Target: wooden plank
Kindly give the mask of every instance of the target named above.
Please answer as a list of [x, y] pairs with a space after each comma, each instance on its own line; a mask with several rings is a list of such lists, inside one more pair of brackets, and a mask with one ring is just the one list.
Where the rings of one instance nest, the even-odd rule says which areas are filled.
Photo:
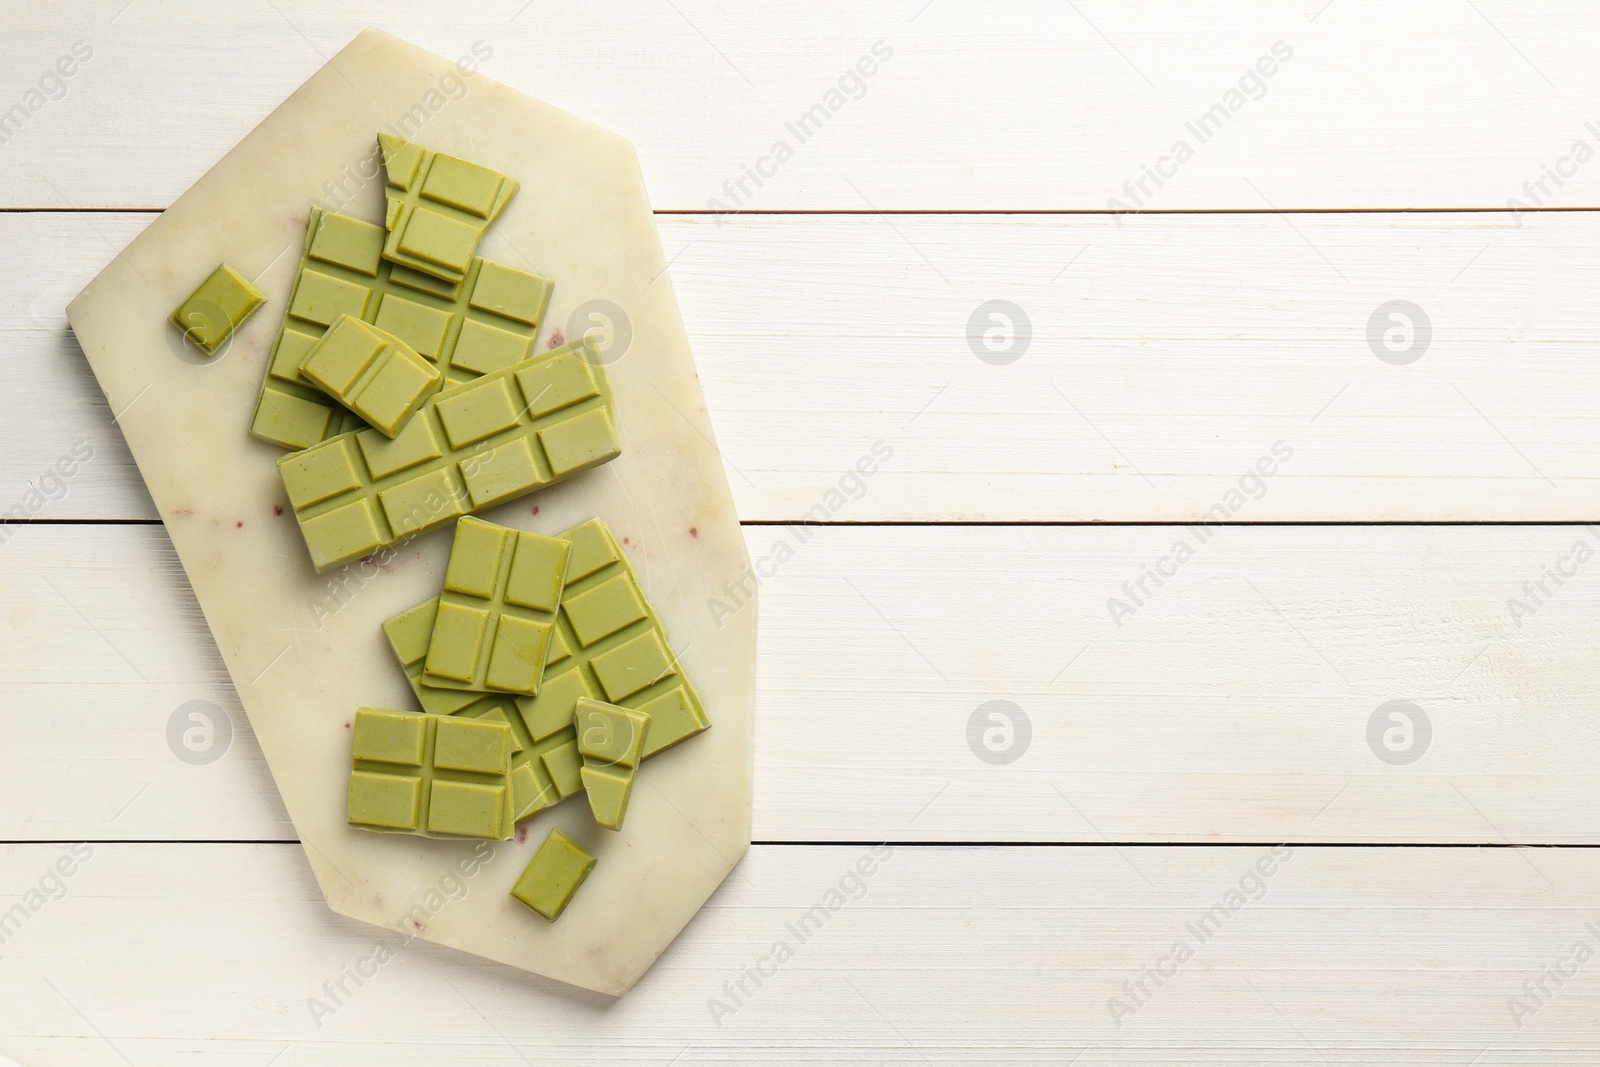
[[[663, 216], [661, 229], [741, 515], [747, 520], [1187, 521], [1201, 515], [1241, 521], [1588, 521], [1600, 508], [1593, 456], [1600, 452], [1600, 365], [1591, 348], [1600, 323], [1591, 295], [1600, 284], [1600, 214], [1551, 214], [1520, 230], [1501, 214], [1303, 216], [1292, 227], [1276, 216], [1149, 216], [1121, 229], [1105, 218], [927, 216], [895, 220], [818, 216], [749, 218], [720, 228], [709, 218]], [[66, 301], [144, 224], [148, 216], [85, 214], [0, 215], [0, 240], [14, 252], [0, 267], [11, 301], [0, 305], [0, 390], [6, 417], [0, 421], [0, 514], [28, 501], [28, 486], [83, 442], [95, 452], [58, 499], [36, 498], [40, 518], [153, 518], [153, 512], [61, 313]], [[991, 299], [1012, 300], [1030, 316], [1033, 340], [1015, 363], [993, 366], [968, 347], [968, 318]], [[1415, 363], [1391, 365], [1368, 348], [1368, 319], [1394, 299], [1415, 301], [1430, 318], [1433, 338]], [[1228, 496], [1265, 455], [1277, 472], [1246, 498]], [[862, 479], [850, 472], [864, 456], [877, 473]], [[1269, 460], [1276, 444], [1294, 454], [1283, 464]]]
[[[1183, 562], [1167, 556], [1187, 532], [1161, 527], [747, 527], [749, 552], [763, 572], [755, 839], [765, 841], [989, 841], [1597, 843], [1600, 737], [1592, 727], [1600, 622], [1600, 533], [1589, 527], [1250, 527], [1220, 529]], [[5, 641], [0, 641], [0, 704], [9, 740], [0, 750], [0, 840], [123, 839], [283, 839], [293, 837], [169, 545], [160, 527], [26, 526], [0, 552]], [[194, 700], [209, 701], [231, 717], [236, 741], [224, 759], [202, 766], [179, 759], [166, 731]], [[1125, 587], [1158, 565], [1172, 574], [1137, 603]], [[720, 590], [707, 611], [746, 610]], [[1542, 581], [1550, 596], [1529, 597], [1522, 583]], [[1392, 719], [1395, 700], [1414, 702], [1405, 719]], [[1573, 571], [1558, 589], [1542, 575]], [[1532, 609], [1513, 618], [1512, 597]]]
[[[203, 1055], [208, 1062], [365, 1065], [442, 1063], [657, 1065], [830, 1063], [841, 1064], [1226, 1064], [1581, 1065], [1595, 1062], [1597, 1002], [1589, 962], [1519, 1021], [1507, 1005], [1578, 942], [1596, 948], [1592, 887], [1600, 867], [1595, 850], [1144, 848], [893, 849], [756, 847], [636, 989], [616, 1003], [335, 916], [324, 907], [299, 851], [287, 845], [101, 845], [7, 943], [0, 979], [0, 1051], [31, 1066], [172, 1062]], [[38, 845], [0, 848], [0, 882], [9, 898], [36, 887], [67, 847]], [[1140, 980], [1152, 994], [1116, 1024], [1108, 1004]], [[1194, 945], [1181, 967], [1168, 953], [1180, 938]], [[833, 891], [839, 907], [798, 923]], [[1159, 988], [1141, 973], [1158, 964], [1171, 974]], [[1212, 910], [1231, 890], [1240, 894], [1233, 914]], [[343, 980], [348, 996], [327, 993], [323, 985]], [[312, 1016], [311, 999], [336, 1010]], [[744, 980], [748, 997], [723, 987]], [[367, 970], [359, 988], [344, 974]]]
[[[1123, 186], [1145, 180], [1145, 206], [1158, 209], [1502, 207], [1549, 166], [1569, 171], [1547, 199], [1564, 206], [1596, 203], [1600, 169], [1560, 161], [1577, 139], [1595, 147], [1592, 103], [1600, 84], [1587, 44], [1600, 29], [1600, 12], [1580, 0], [1383, 3], [1378, 0], [1241, 1], [1215, 11], [1167, 0], [1012, 3], [1004, 14], [945, 0], [884, 0], [756, 7], [688, 0], [669, 5], [508, 0], [445, 8], [417, 1], [384, 5], [384, 28], [447, 56], [483, 54], [482, 72], [627, 135], [638, 145], [658, 208], [699, 211], [756, 165], [771, 175], [745, 200], [750, 209], [939, 210], [1105, 210], [1111, 198], [1138, 202]], [[0, 205], [16, 207], [163, 207], [370, 21], [371, 12], [308, 0], [214, 3], [176, 19], [154, 0], [98, 0], [90, 5], [43, 5], [0, 45], [6, 107], [31, 101], [24, 95], [79, 41], [93, 52], [63, 83], [47, 79], [38, 104], [7, 144]], [[878, 41], [893, 54], [866, 79], [847, 77]], [[788, 127], [819, 102], [829, 117], [803, 141]], [[427, 106], [431, 121], [448, 122], [448, 87]], [[793, 156], [762, 163], [781, 139]], [[1222, 116], [1208, 132], [1197, 125], [1212, 107]], [[1417, 42], [1428, 42], [1429, 64], [1416, 63]], [[1167, 173], [1158, 188], [1145, 172], [1158, 166]], [[1438, 71], [1471, 71], [1471, 78], [1439, 78]], [[1176, 141], [1193, 153], [1177, 164]]]

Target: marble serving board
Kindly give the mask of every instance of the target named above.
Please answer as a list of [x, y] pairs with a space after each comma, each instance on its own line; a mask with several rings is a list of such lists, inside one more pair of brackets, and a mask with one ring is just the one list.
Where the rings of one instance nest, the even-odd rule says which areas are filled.
[[[621, 138], [473, 72], [471, 57], [452, 62], [370, 29], [337, 54], [114, 259], [68, 308], [70, 323], [110, 403], [189, 578], [322, 890], [339, 913], [599, 992], [621, 995], [650, 967], [747, 850], [750, 834], [756, 611], [752, 601], [730, 615], [718, 592], [745, 579], [748, 560], [633, 147]], [[274, 465], [282, 451], [246, 434], [264, 368], [285, 309], [312, 204], [383, 221], [383, 187], [374, 134], [385, 129], [514, 176], [523, 187], [491, 229], [479, 254], [554, 278], [554, 297], [537, 345], [544, 351], [589, 325], [602, 328], [623, 455], [601, 468], [483, 514], [492, 521], [551, 534], [597, 514], [612, 526], [705, 704], [712, 728], [644, 764], [623, 831], [599, 829], [579, 795], [523, 823], [514, 842], [450, 842], [353, 830], [344, 822], [352, 715], [358, 706], [417, 706], [379, 630], [381, 621], [439, 591], [452, 526], [323, 576], [315, 575]], [[251, 279], [270, 301], [215, 359], [202, 358], [167, 322], [167, 315], [223, 260]], [[566, 830], [598, 859], [592, 875], [559, 921], [549, 924], [507, 894], [552, 826]]]

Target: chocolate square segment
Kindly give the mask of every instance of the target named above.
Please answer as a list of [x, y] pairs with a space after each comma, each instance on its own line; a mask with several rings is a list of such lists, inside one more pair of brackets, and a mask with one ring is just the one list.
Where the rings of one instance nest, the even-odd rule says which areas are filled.
[[407, 209], [409, 225], [401, 224], [401, 238], [396, 242], [397, 253], [395, 260], [455, 282], [463, 276], [481, 237], [481, 229], [456, 220], [436, 211]]
[[495, 595], [504, 555], [505, 529], [477, 519], [457, 526], [443, 584], [444, 589], [477, 598], [490, 599]]
[[548, 279], [499, 264], [486, 262], [477, 279], [470, 302], [472, 307], [531, 325], [537, 322], [547, 307], [554, 284]]
[[355, 759], [418, 767], [424, 764], [426, 745], [426, 722], [413, 715], [376, 709], [367, 709], [365, 713], [357, 715], [353, 725], [352, 750]]
[[351, 776], [348, 794], [348, 814], [350, 823], [372, 829], [405, 831], [419, 826], [424, 779], [411, 775], [354, 771]]
[[553, 829], [512, 890], [512, 895], [548, 921], [553, 922], [561, 915], [595, 865], [596, 860], [564, 832]]
[[461, 448], [517, 425], [520, 414], [508, 382], [502, 378], [493, 378], [454, 390], [440, 400], [437, 409], [450, 444], [453, 448]]
[[332, 507], [301, 522], [302, 533], [311, 549], [313, 565], [320, 573], [339, 562], [338, 556], [348, 555], [352, 559], [359, 559], [382, 547], [384, 519], [371, 499], [358, 499]]
[[372, 476], [380, 478], [441, 457], [445, 452], [432, 421], [425, 419], [413, 419], [391, 439], [372, 433], [356, 433], [354, 438]]
[[596, 410], [579, 415], [539, 431], [539, 440], [552, 473], [558, 477], [565, 477], [609, 460], [617, 454], [616, 432], [608, 411]]
[[400, 481], [376, 494], [388, 526], [387, 544], [405, 537], [424, 532], [466, 513], [468, 508], [449, 470], [434, 469]]
[[311, 258], [370, 277], [377, 277], [381, 263], [381, 243], [371, 240], [375, 226], [350, 216], [327, 213], [318, 227], [310, 235], [308, 250]]
[[582, 647], [587, 649], [598, 641], [646, 616], [647, 612], [633, 584], [626, 575], [617, 575], [579, 595], [569, 598], [565, 606], [566, 615]]
[[544, 415], [581, 402], [598, 394], [600, 387], [591, 363], [598, 362], [573, 346], [571, 351], [563, 352], [560, 358], [547, 360], [519, 371], [516, 377], [526, 408], [536, 415]]
[[447, 836], [495, 839], [501, 826], [506, 822], [505, 799], [509, 792], [508, 787], [442, 780], [433, 783], [428, 811], [427, 828], [430, 833]]
[[301, 274], [291, 295], [289, 315], [322, 327], [331, 326], [342, 314], [362, 318], [372, 300], [372, 288], [357, 282], [314, 270], [308, 270]]
[[484, 687], [490, 690], [527, 693], [537, 690], [550, 642], [550, 628], [548, 624], [532, 622], [514, 615], [504, 614], [499, 619], [483, 681]]
[[525, 439], [516, 439], [496, 448], [476, 454], [471, 461], [461, 464], [461, 474], [474, 507], [486, 507], [485, 501], [504, 498], [509, 494], [533, 488], [543, 483], [544, 479], [530, 443]]
[[436, 363], [445, 347], [453, 319], [450, 313], [401, 295], [386, 293], [380, 304], [374, 325], [398, 338], [427, 359]]
[[478, 669], [491, 621], [490, 612], [479, 608], [455, 603], [441, 603], [430, 643], [427, 664], [429, 684], [451, 687], [473, 688], [472, 683], [480, 674]]
[[438, 725], [435, 752], [435, 766], [439, 768], [490, 774], [503, 774], [508, 771], [512, 740], [509, 729], [489, 729], [471, 719], [440, 719]]
[[312, 455], [297, 454], [287, 457], [279, 465], [280, 473], [291, 503], [298, 510], [361, 487], [362, 479], [358, 472], [359, 462], [354, 453], [351, 441], [343, 440]]
[[541, 761], [564, 798], [583, 789], [581, 777], [582, 761], [575, 738], [542, 754]]
[[421, 195], [434, 202], [455, 208], [479, 218], [488, 219], [496, 209], [496, 205], [506, 178], [488, 169], [442, 153], [436, 153], [422, 185]]
[[480, 374], [490, 373], [526, 359], [533, 348], [533, 339], [476, 320], [469, 320], [463, 323], [451, 356], [451, 366], [457, 370]]
[[564, 581], [567, 559], [570, 552], [570, 543], [553, 538], [534, 538], [530, 535], [520, 541], [518, 550], [513, 558], [503, 595], [508, 604], [553, 613], [558, 605]]
[[608, 699], [615, 701], [624, 699], [656, 683], [674, 672], [671, 654], [655, 632], [648, 631], [594, 657], [592, 664], [600, 684]]
[[218, 266], [213, 272], [170, 316], [170, 321], [184, 334], [185, 338], [209, 354], [214, 354], [265, 301], [265, 297], [244, 277], [224, 263]]

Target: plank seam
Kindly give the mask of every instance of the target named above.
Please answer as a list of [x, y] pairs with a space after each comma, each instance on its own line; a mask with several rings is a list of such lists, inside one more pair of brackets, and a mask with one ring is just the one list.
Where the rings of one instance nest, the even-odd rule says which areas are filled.
[[[940, 527], [949, 528], [1175, 528], [1196, 525], [1193, 521], [1120, 520], [1090, 521], [1054, 520], [834, 520], [827, 521], [764, 519], [740, 521], [741, 527], [757, 528], [776, 527], [839, 528], [859, 527], [906, 528]], [[1598, 520], [1277, 520], [1255, 521], [1244, 520], [1204, 524], [1222, 527], [1328, 527], [1332, 528], [1363, 527], [1381, 528], [1386, 527], [1446, 528], [1459, 527], [1586, 527]], [[31, 518], [0, 520], [0, 528], [39, 526], [162, 526], [165, 522], [158, 518]]]
[[[938, 841], [861, 839], [857, 840], [759, 840], [751, 842], [751, 847], [776, 848], [864, 848], [878, 846], [901, 848], [1062, 848], [1095, 849], [1156, 848], [1208, 848], [1255, 849], [1286, 845], [1299, 849], [1512, 849], [1579, 850], [1600, 849], [1600, 843], [1536, 843], [1493, 841], [1477, 842], [1397, 842], [1268, 840], [1246, 841]], [[67, 845], [83, 843], [103, 845], [301, 845], [300, 839], [190, 839], [6, 838], [0, 840], [0, 845]]]
[[[1154, 209], [1128, 212], [1099, 209], [1008, 208], [994, 209], [757, 209], [735, 212], [723, 212], [701, 209], [653, 210], [655, 217], [710, 217], [714, 218], [835, 216], [888, 217], [919, 217], [1087, 216], [1122, 217], [1128, 215], [1175, 216], [1387, 215], [1392, 214], [1466, 214], [1511, 215], [1600, 212], [1600, 204], [1515, 208], [1488, 206], [1447, 207], [1274, 208]], [[107, 207], [12, 206], [0, 208], [0, 214], [140, 214], [159, 215], [167, 209], [152, 207]]]

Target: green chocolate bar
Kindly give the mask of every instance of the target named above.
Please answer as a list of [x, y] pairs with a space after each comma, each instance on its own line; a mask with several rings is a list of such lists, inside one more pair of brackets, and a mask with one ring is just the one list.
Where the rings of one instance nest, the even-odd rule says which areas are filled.
[[584, 761], [581, 777], [596, 823], [608, 829], [620, 831], [650, 726], [650, 718], [646, 713], [586, 698], [577, 702], [575, 722], [579, 751]]
[[377, 137], [386, 174], [386, 238], [382, 255], [388, 260], [455, 284], [464, 277], [487, 227], [496, 218], [519, 188], [519, 183], [489, 169], [440, 152], [432, 151], [382, 132]]
[[544, 667], [571, 546], [567, 541], [503, 527], [469, 517], [458, 522], [426, 659], [423, 683], [442, 688], [536, 694]]
[[595, 865], [595, 858], [559, 829], [553, 829], [513, 888], [511, 895], [548, 920], [554, 922], [566, 908]]
[[382, 259], [385, 229], [359, 219], [312, 207], [305, 246], [287, 312], [265, 374], [250, 434], [289, 449], [302, 449], [343, 432], [363, 428], [362, 420], [310, 384], [299, 371], [308, 349], [341, 314], [349, 314], [398, 338], [443, 372], [447, 388], [529, 358], [554, 285], [546, 278], [476, 258], [457, 286]]
[[300, 369], [302, 375], [389, 438], [394, 437], [428, 397], [442, 385], [441, 372], [398, 338], [344, 313], [306, 353]]
[[219, 266], [168, 318], [190, 341], [209, 354], [213, 354], [265, 301], [265, 297], [244, 277], [224, 263]]
[[317, 572], [323, 572], [442, 525], [468, 513], [484, 509], [607, 462], [621, 453], [611, 414], [611, 393], [592, 343], [587, 338], [431, 396], [392, 441], [372, 429], [346, 433], [279, 459], [278, 468]]
[[423, 666], [432, 633], [439, 600], [435, 597], [383, 623], [384, 631], [422, 706], [431, 714], [490, 719], [508, 723], [513, 736], [510, 778], [513, 787], [515, 820], [520, 821], [582, 790], [581, 760], [572, 721], [550, 723], [530, 718], [523, 710], [529, 698], [433, 687], [422, 684]]
[[603, 521], [593, 519], [557, 535], [573, 543], [552, 645], [538, 695], [519, 703], [525, 714], [540, 722], [573, 722], [582, 698], [598, 699], [648, 715], [650, 725], [641, 753], [647, 758], [709, 727], [700, 698], [666, 643], [664, 627], [645, 599], [632, 570]]
[[508, 777], [512, 740], [511, 728], [499, 722], [433, 716], [412, 712], [361, 707], [353, 722], [352, 751], [353, 767], [349, 785], [348, 818], [351, 825], [364, 829], [438, 837], [504, 840], [513, 836], [513, 796]]

